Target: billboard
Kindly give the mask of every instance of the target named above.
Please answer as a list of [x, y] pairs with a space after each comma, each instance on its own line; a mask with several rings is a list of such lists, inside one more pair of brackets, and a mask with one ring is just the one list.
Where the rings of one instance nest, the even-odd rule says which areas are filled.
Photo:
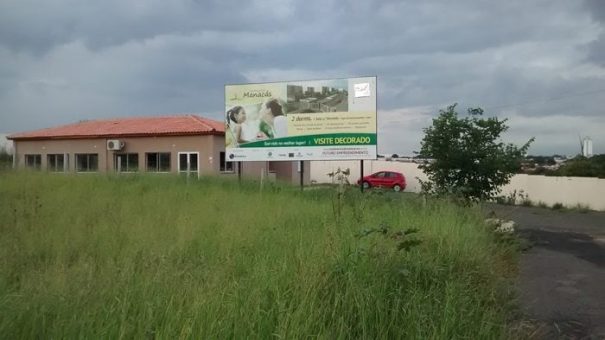
[[330, 160], [376, 159], [377, 132], [376, 99], [376, 77], [361, 77], [357, 78], [230, 85], [225, 85], [225, 128], [226, 154], [229, 161]]

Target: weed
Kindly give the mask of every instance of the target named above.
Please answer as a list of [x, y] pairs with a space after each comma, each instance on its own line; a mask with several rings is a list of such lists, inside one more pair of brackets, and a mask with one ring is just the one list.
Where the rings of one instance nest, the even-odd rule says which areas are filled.
[[564, 210], [565, 208], [565, 207], [562, 203], [556, 202], [558, 203], [553, 204], [552, 209], [557, 210]]
[[340, 167], [337, 170], [328, 174], [329, 177], [332, 178], [332, 182], [336, 184], [335, 194], [332, 202], [333, 212], [337, 225], [340, 225], [341, 220], [344, 197], [347, 187], [350, 184], [348, 178], [350, 174], [350, 169], [341, 170]]
[[529, 199], [529, 195], [522, 190], [517, 191], [516, 189], [504, 196], [499, 196], [495, 199], [497, 203], [501, 204], [512, 205], [520, 204], [524, 206], [532, 206], [533, 204], [531, 200]]
[[587, 213], [591, 211], [592, 210], [589, 205], [580, 203], [577, 204], [577, 205], [573, 207], [573, 210], [577, 211], [581, 213]]
[[548, 204], [542, 201], [539, 201], [537, 205], [538, 207], [543, 208], [549, 208]]
[[[510, 268], [515, 266], [515, 247], [497, 240], [485, 226], [479, 209], [458, 207], [444, 200], [429, 200], [425, 203], [399, 195], [384, 194], [362, 195], [355, 190], [335, 192], [333, 188], [306, 190], [285, 186], [266, 187], [260, 195], [257, 182], [207, 178], [189, 181], [175, 176], [53, 176], [42, 173], [8, 172], [0, 175], [0, 333], [5, 338], [195, 338], [210, 339], [233, 338], [356, 338], [363, 339], [406, 338], [473, 338], [490, 339], [506, 337], [510, 314]], [[362, 196], [366, 200], [361, 214], [353, 212]], [[340, 228], [330, 228], [336, 217]]]

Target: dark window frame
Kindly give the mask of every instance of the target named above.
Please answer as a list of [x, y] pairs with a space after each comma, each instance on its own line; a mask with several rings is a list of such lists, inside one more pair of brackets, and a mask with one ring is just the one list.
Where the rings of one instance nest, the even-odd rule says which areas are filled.
[[[79, 173], [90, 173], [99, 171], [99, 158], [97, 153], [78, 153], [74, 155], [75, 167], [75, 171]], [[85, 167], [81, 167], [81, 165], [85, 165]]]
[[267, 172], [270, 173], [277, 173], [277, 169], [276, 168], [277, 165], [276, 161], [268, 161], [267, 166]]
[[41, 168], [41, 154], [25, 154], [24, 157], [24, 164], [26, 168], [28, 168], [36, 170], [40, 170]]
[[[167, 173], [171, 172], [171, 152], [145, 152], [145, 168], [146, 172], [161, 173]], [[168, 160], [167, 161], [167, 167], [162, 167], [162, 156], [164, 156], [164, 161]], [[150, 166], [150, 156], [153, 156], [155, 159], [153, 166]]]
[[[178, 173], [199, 173], [200, 153], [197, 151], [186, 151], [182, 152], [178, 152], [177, 165], [177, 169]], [[192, 158], [195, 158], [195, 162], [192, 161]], [[187, 163], [189, 163], [189, 168], [187, 168]], [[183, 165], [186, 167], [183, 169]], [[183, 160], [183, 155], [184, 157], [184, 163]]]
[[227, 173], [231, 173], [235, 172], [235, 162], [229, 162], [227, 161], [226, 152], [219, 152], [219, 160], [220, 164], [219, 167], [220, 172]]
[[[133, 173], [139, 171], [139, 153], [115, 153], [114, 156], [114, 171], [122, 173]], [[122, 164], [118, 164], [118, 160], [125, 162], [125, 166]], [[134, 160], [130, 159], [134, 157]]]
[[[47, 154], [47, 170], [50, 172], [66, 172], [66, 168], [68, 167], [68, 156], [65, 154]], [[59, 169], [58, 165], [58, 161], [60, 157], [61, 161], [61, 166]]]

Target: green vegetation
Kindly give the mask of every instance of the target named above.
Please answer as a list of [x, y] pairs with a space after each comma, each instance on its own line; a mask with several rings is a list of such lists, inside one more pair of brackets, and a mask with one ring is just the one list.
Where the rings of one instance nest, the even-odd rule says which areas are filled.
[[597, 155], [587, 158], [579, 155], [574, 158], [566, 160], [560, 167], [548, 168], [553, 165], [555, 156], [550, 157], [540, 156], [528, 156], [524, 162], [524, 165], [520, 172], [535, 175], [557, 176], [580, 177], [592, 177], [605, 178], [605, 154]]
[[509, 129], [505, 120], [501, 120], [496, 117], [482, 118], [484, 111], [480, 108], [469, 108], [467, 117], [459, 118], [455, 104], [441, 110], [437, 118], [433, 119], [432, 126], [424, 129], [425, 135], [421, 143], [420, 157], [433, 160], [419, 166], [429, 178], [429, 182], [420, 182], [425, 193], [440, 195], [452, 195], [463, 198], [468, 201], [476, 201], [493, 199], [500, 191], [500, 187], [508, 183], [510, 179], [518, 170], [524, 155], [532, 142], [533, 138], [520, 147], [510, 144], [503, 143], [500, 139], [500, 135]]
[[592, 177], [605, 178], [605, 154], [600, 155], [596, 155], [590, 158], [587, 158], [582, 156], [578, 156], [564, 163], [557, 171], [547, 172], [546, 175], [563, 176]]
[[545, 202], [541, 201], [540, 200], [537, 204], [538, 207], [546, 209], [547, 208], [549, 208], [548, 204]]
[[517, 191], [516, 189], [505, 196], [498, 196], [493, 199], [499, 204], [514, 205], [520, 204], [524, 206], [534, 206], [533, 202], [529, 198], [528, 194], [526, 194], [524, 190]]
[[352, 190], [336, 195], [334, 189], [301, 190], [273, 185], [260, 192], [257, 184], [205, 178], [197, 181], [176, 177], [152, 176], [117, 177], [88, 175], [53, 175], [41, 173], [0, 172], [0, 333], [5, 339], [32, 338], [161, 338], [230, 339], [261, 338], [446, 339], [460, 338], [491, 339], [509, 337], [506, 325], [512, 313], [510, 277], [515, 273], [516, 250], [512, 244], [503, 241], [484, 225], [480, 210], [462, 208], [443, 201], [427, 201], [391, 193], [362, 194]]
[[572, 209], [572, 210], [583, 213], [587, 213], [593, 210], [587, 204], [577, 203]]
[[539, 167], [556, 165], [556, 161], [555, 158], [560, 157], [558, 158], [563, 157], [559, 155], [547, 156], [533, 155], [529, 155], [525, 157], [524, 158], [524, 163], [527, 162], [531, 162], [532, 167], [533, 166], [537, 166]]
[[4, 147], [0, 147], [0, 171], [3, 170], [7, 169], [12, 168], [13, 156], [7, 152], [7, 151]]
[[592, 211], [589, 205], [581, 203], [579, 203], [574, 206], [565, 206], [563, 203], [557, 202], [550, 206], [546, 203], [542, 201], [535, 202], [530, 200], [528, 195], [522, 190], [514, 190], [505, 196], [500, 196], [496, 197], [494, 201], [499, 204], [512, 205], [519, 205], [527, 207], [538, 207], [546, 209], [551, 209], [561, 211], [573, 211], [585, 213]]
[[565, 207], [562, 203], [558, 202], [554, 204], [553, 203], [552, 209], [557, 210], [563, 210]]

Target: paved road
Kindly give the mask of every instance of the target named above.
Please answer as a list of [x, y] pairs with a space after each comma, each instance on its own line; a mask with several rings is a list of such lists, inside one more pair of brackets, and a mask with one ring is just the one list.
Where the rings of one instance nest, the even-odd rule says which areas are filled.
[[500, 217], [514, 220], [521, 235], [530, 241], [531, 246], [521, 257], [518, 287], [521, 307], [531, 321], [533, 338], [542, 339], [605, 339], [605, 212], [567, 212], [538, 208], [503, 206], [489, 206]]

